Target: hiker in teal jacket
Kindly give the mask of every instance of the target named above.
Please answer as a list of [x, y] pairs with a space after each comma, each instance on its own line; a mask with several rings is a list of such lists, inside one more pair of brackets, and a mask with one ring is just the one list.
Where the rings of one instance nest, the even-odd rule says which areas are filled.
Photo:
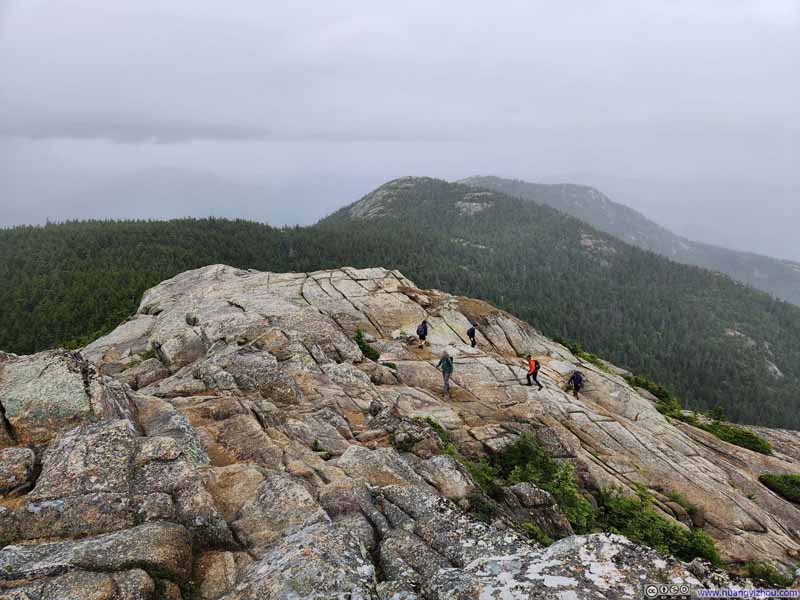
[[453, 358], [445, 350], [436, 366], [437, 369], [441, 369], [443, 375], [444, 387], [444, 393], [449, 395], [450, 389], [449, 381], [453, 371]]

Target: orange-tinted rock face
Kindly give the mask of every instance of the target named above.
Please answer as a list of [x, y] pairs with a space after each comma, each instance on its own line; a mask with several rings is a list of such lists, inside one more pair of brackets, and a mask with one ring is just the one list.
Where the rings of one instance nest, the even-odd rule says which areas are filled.
[[[640, 597], [640, 580], [699, 582], [683, 566], [614, 535], [570, 536], [571, 529], [550, 494], [528, 484], [505, 488], [504, 508], [489, 527], [462, 511], [479, 488], [458, 461], [441, 454], [447, 441], [473, 460], [499, 450], [525, 432], [533, 433], [553, 457], [572, 462], [584, 486], [651, 487], [662, 514], [690, 523], [682, 508], [666, 497], [677, 491], [698, 507], [703, 523], [727, 560], [761, 559], [789, 565], [800, 548], [800, 510], [757, 483], [759, 473], [800, 471], [798, 441], [785, 432], [762, 432], [775, 441], [775, 455], [763, 456], [723, 442], [687, 425], [669, 423], [648, 399], [618, 375], [582, 361], [523, 322], [484, 303], [417, 287], [395, 271], [347, 268], [308, 274], [260, 273], [216, 265], [184, 273], [145, 292], [138, 315], [79, 353], [47, 352], [28, 357], [0, 356], [0, 495], [0, 539], [10, 545], [0, 551], [0, 586], [47, 598], [109, 588], [96, 598], [153, 598], [159, 589], [176, 595], [189, 581], [201, 598], [281, 598], [350, 593], [356, 598], [406, 593], [429, 599], [450, 590], [496, 597]], [[516, 534], [523, 522], [532, 522], [555, 537], [569, 536], [546, 550]], [[528, 353], [540, 360], [543, 391], [524, 385]], [[455, 359], [450, 394], [445, 394], [437, 363], [444, 352]], [[587, 376], [580, 400], [562, 390], [576, 367]], [[367, 359], [352, 338], [358, 329], [380, 355], [378, 362]], [[423, 317], [430, 323], [428, 344], [419, 349], [414, 330]], [[465, 330], [478, 324], [478, 346], [472, 349]]]

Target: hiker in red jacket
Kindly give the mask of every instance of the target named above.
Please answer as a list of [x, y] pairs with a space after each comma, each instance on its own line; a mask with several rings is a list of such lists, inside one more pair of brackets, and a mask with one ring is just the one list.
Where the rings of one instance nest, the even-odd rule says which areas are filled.
[[527, 375], [527, 385], [532, 387], [532, 381], [535, 381], [538, 386], [539, 390], [544, 389], [538, 379], [538, 375], [541, 365], [539, 361], [535, 359], [532, 355], [528, 355], [528, 365], [529, 367]]

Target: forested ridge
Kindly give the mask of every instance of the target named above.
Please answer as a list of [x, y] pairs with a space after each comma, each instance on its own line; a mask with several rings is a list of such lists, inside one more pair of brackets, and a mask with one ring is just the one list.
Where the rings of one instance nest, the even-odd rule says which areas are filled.
[[471, 187], [424, 178], [393, 181], [314, 226], [278, 229], [252, 222], [215, 219], [191, 219], [162, 222], [77, 222], [0, 231], [0, 349], [25, 354], [56, 345], [79, 345], [112, 328], [135, 311], [144, 289], [185, 270], [212, 263], [275, 271], [307, 271], [341, 266], [398, 268], [420, 285], [486, 300], [532, 323], [546, 334], [580, 341], [584, 347], [607, 359], [667, 385], [696, 409], [722, 408], [732, 420], [800, 429], [800, 309], [737, 283], [720, 274], [678, 264], [623, 243], [551, 208], [494, 192], [477, 193]]
[[640, 213], [627, 206], [614, 202], [594, 188], [569, 184], [538, 184], [496, 177], [471, 177], [461, 182], [540, 203], [576, 217], [598, 229], [632, 245], [658, 253], [674, 261], [724, 273], [737, 280], [800, 306], [800, 264], [794, 262], [692, 241], [684, 238], [651, 221]]

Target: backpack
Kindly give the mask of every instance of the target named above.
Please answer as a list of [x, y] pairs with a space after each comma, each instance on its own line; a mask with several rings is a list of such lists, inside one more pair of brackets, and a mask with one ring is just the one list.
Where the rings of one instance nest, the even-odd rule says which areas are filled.
[[417, 328], [416, 330], [417, 336], [421, 337], [427, 335], [427, 327], [422, 323], [420, 323]]
[[467, 330], [467, 334], [469, 338], [474, 338], [476, 334], [476, 331], [474, 327], [472, 327]]
[[453, 359], [452, 357], [448, 357], [444, 359], [442, 359], [442, 371], [446, 373], [452, 373], [453, 369]]
[[582, 375], [580, 372], [576, 371], [573, 375], [572, 379], [574, 384], [574, 385], [579, 387], [583, 385], [584, 380]]
[[534, 359], [534, 371], [535, 373], [539, 371], [541, 367], [541, 363], [536, 359]]

